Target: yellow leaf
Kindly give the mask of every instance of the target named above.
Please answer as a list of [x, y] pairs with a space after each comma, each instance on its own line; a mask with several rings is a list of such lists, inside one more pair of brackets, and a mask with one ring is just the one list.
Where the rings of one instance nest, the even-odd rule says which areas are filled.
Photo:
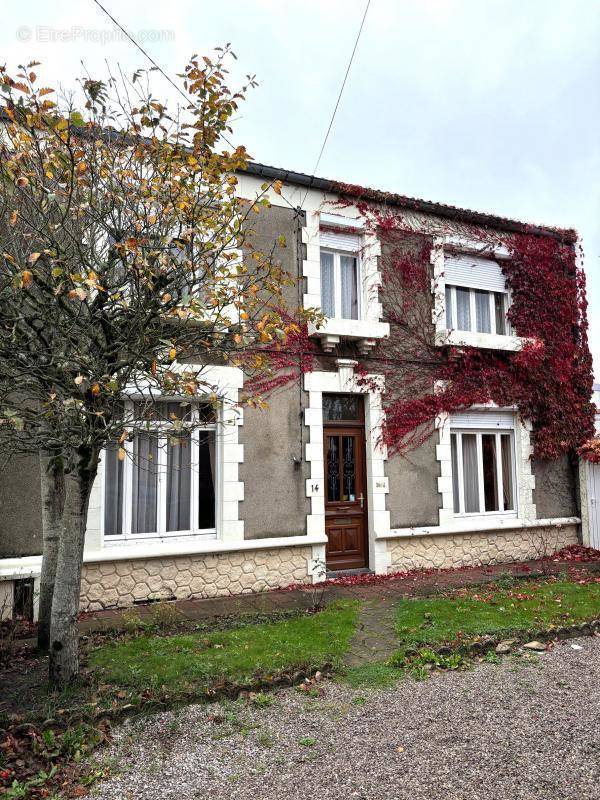
[[34, 252], [29, 255], [28, 260], [29, 263], [34, 264], [39, 258], [41, 254], [40, 252]]
[[90, 387], [90, 390], [94, 396], [99, 394], [101, 389], [100, 385], [96, 382]]
[[24, 287], [31, 285], [33, 281], [33, 276], [32, 272], [28, 270], [24, 270], [21, 275], [21, 285]]
[[177, 351], [175, 348], [171, 348], [169, 351], [169, 358], [170, 360], [174, 360], [175, 359], [177, 355]]
[[274, 180], [272, 187], [274, 192], [278, 194], [279, 195], [281, 195], [282, 189], [283, 184], [281, 180], [276, 180], [275, 182]]
[[122, 461], [125, 459], [126, 455], [126, 451], [124, 448], [120, 447], [118, 451], [118, 458], [121, 462]]

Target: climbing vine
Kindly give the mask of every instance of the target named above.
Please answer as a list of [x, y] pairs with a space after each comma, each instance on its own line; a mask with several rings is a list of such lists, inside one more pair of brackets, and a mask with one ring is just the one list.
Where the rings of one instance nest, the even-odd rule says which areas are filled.
[[[366, 390], [371, 382], [385, 379], [383, 440], [390, 452], [406, 453], [422, 444], [434, 433], [436, 417], [486, 403], [515, 407], [522, 418], [532, 421], [534, 456], [550, 460], [578, 449], [592, 435], [594, 414], [591, 402], [592, 362], [587, 339], [587, 305], [584, 274], [577, 264], [577, 238], [573, 231], [536, 232], [526, 226], [512, 234], [486, 227], [441, 222], [419, 213], [418, 205], [404, 213], [381, 203], [361, 201], [359, 187], [340, 187], [340, 193], [354, 199], [339, 203], [343, 206], [353, 204], [366, 221], [366, 232], [376, 235], [381, 244], [379, 301], [383, 304], [383, 319], [390, 324], [390, 335], [367, 357], [359, 357], [349, 341], [334, 355], [357, 355], [356, 377]], [[458, 232], [481, 244], [481, 255], [490, 254], [495, 246], [504, 245], [511, 257], [500, 262], [513, 301], [507, 315], [514, 333], [523, 339], [522, 349], [516, 352], [482, 349], [469, 346], [441, 346], [436, 339], [436, 321], [443, 308], [442, 288], [436, 281], [431, 257], [436, 237]], [[304, 325], [289, 336], [285, 344], [267, 348], [271, 369], [251, 391], [269, 394], [317, 367], [326, 358]]]
[[503, 236], [487, 229], [469, 230], [469, 238], [480, 242], [483, 256], [499, 243], [510, 251], [510, 259], [500, 261], [512, 299], [508, 315], [513, 331], [526, 342], [520, 351], [489, 350], [466, 346], [441, 348], [435, 339], [435, 320], [443, 305], [438, 301], [432, 317], [432, 294], [441, 301], [440, 287], [435, 283], [430, 255], [436, 233], [417, 231], [406, 217], [359, 203], [359, 210], [382, 243], [380, 296], [392, 331], [379, 364], [363, 365], [370, 371], [383, 373], [386, 379], [384, 406], [386, 413], [385, 442], [392, 451], [403, 452], [422, 443], [434, 430], [433, 422], [439, 414], [452, 413], [479, 404], [494, 403], [500, 406], [515, 406], [523, 419], [532, 421], [534, 456], [551, 460], [582, 445], [593, 431], [593, 407], [590, 401], [592, 381], [592, 363], [587, 340], [587, 305], [584, 273], [577, 265], [576, 240], [570, 231], [561, 236], [535, 234], [524, 228], [522, 232]]

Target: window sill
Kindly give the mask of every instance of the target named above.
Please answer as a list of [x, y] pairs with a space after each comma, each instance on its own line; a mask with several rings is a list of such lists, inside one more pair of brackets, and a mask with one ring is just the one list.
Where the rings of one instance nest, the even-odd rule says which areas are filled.
[[374, 347], [378, 340], [388, 337], [390, 332], [390, 327], [388, 323], [372, 320], [364, 320], [328, 318], [318, 327], [313, 324], [309, 324], [309, 335], [318, 337], [321, 341], [324, 352], [332, 352], [342, 339], [356, 341], [361, 353], [366, 354]]
[[487, 349], [492, 349], [516, 352], [522, 350], [528, 339], [512, 335], [503, 335], [486, 333], [463, 331], [445, 329], [438, 332], [437, 339], [438, 346], [466, 346]]
[[216, 528], [199, 531], [180, 531], [162, 534], [156, 533], [146, 533], [128, 536], [104, 535], [102, 548], [127, 547], [134, 547], [140, 545], [151, 545], [155, 543], [165, 544], [173, 542], [206, 541], [217, 540]]
[[401, 528], [394, 528], [376, 537], [378, 539], [389, 539], [408, 538], [426, 536], [474, 533], [483, 533], [487, 531], [513, 530], [543, 528], [559, 528], [569, 525], [579, 525], [582, 520], [578, 517], [527, 519], [512, 516], [510, 517], [497, 517], [491, 518], [461, 518], [450, 524], [434, 525], [427, 527]]
[[173, 557], [190, 555], [213, 554], [228, 552], [246, 551], [317, 545], [327, 543], [326, 536], [320, 535], [302, 535], [286, 537], [272, 537], [260, 539], [243, 539], [236, 541], [225, 541], [219, 538], [207, 536], [191, 536], [184, 540], [160, 539], [121, 543], [117, 546], [104, 546], [99, 550], [84, 551], [83, 563], [91, 563], [163, 557]]

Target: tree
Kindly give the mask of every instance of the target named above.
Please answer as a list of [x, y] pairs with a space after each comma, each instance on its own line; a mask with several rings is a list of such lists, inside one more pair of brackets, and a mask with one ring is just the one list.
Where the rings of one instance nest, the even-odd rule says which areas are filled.
[[[41, 86], [31, 62], [14, 77], [2, 70], [5, 122], [0, 155], [0, 218], [3, 253], [0, 285], [0, 443], [16, 452], [40, 453], [44, 499], [43, 627], [50, 607], [50, 678], [52, 686], [65, 687], [78, 673], [77, 618], [87, 509], [102, 450], [116, 446], [121, 459], [132, 416], [121, 399], [129, 392], [143, 393], [147, 416], [159, 417], [152, 409], [162, 394], [219, 403], [219, 392], [205, 377], [206, 364], [242, 365], [250, 373], [268, 370], [269, 355], [254, 348], [277, 341], [298, 330], [296, 309], [286, 310], [282, 288], [292, 280], [279, 267], [274, 250], [265, 254], [252, 247], [252, 217], [269, 203], [261, 193], [251, 203], [238, 199], [235, 175], [249, 160], [244, 147], [221, 149], [221, 138], [230, 131], [229, 121], [255, 80], [251, 77], [237, 93], [228, 88], [226, 64], [232, 54], [228, 47], [217, 51], [216, 60], [192, 58], [180, 78], [189, 104], [172, 115], [152, 94], [152, 73], [137, 72], [132, 79], [82, 80], [83, 108], [73, 98]], [[160, 422], [176, 435], [182, 415], [174, 414]]]

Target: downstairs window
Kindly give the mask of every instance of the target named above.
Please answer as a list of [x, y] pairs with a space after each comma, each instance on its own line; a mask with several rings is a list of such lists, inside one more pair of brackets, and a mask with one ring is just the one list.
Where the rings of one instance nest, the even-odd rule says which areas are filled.
[[451, 448], [453, 499], [454, 514], [462, 516], [469, 515], [496, 514], [516, 511], [515, 490], [515, 468], [514, 437], [512, 431], [477, 430], [466, 430], [451, 429]]
[[108, 538], [140, 538], [192, 534], [216, 534], [216, 417], [212, 407], [203, 405], [183, 405], [179, 402], [163, 402], [153, 405], [135, 401], [131, 406], [135, 422], [131, 425], [128, 440], [124, 445], [126, 457], [119, 460], [117, 446], [107, 449], [104, 454], [104, 535]]

